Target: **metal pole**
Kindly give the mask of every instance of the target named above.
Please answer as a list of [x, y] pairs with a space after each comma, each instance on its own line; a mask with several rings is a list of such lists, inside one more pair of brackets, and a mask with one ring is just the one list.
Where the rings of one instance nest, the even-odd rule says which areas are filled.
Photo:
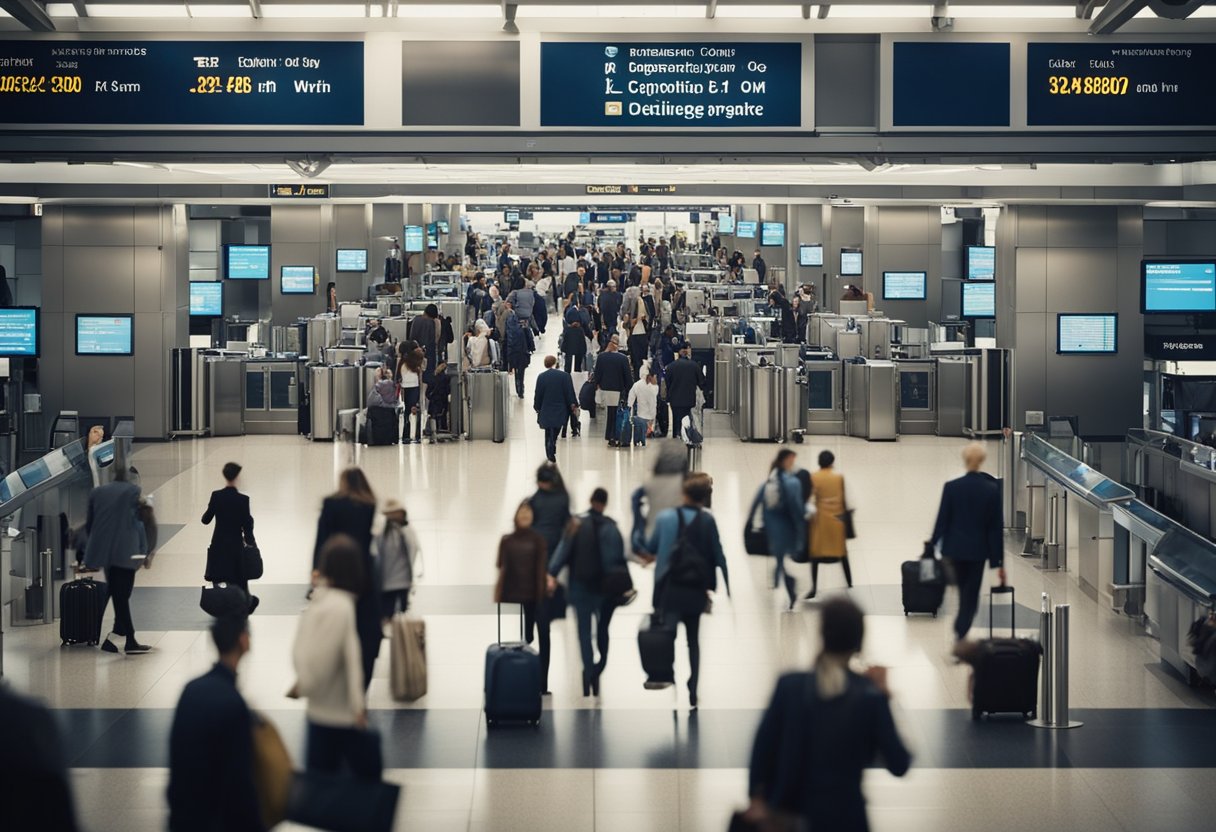
[[1070, 605], [1062, 604], [1054, 606], [1053, 639], [1053, 653], [1051, 665], [1053, 712], [1047, 725], [1043, 726], [1055, 729], [1066, 729], [1080, 727], [1083, 723], [1069, 719], [1069, 635]]
[[42, 620], [44, 624], [52, 624], [54, 619], [54, 601], [53, 588], [54, 584], [53, 563], [53, 551], [48, 548], [41, 551], [40, 567], [43, 596], [43, 611]]
[[1047, 517], [1047, 527], [1044, 532], [1047, 538], [1044, 548], [1045, 569], [1058, 570], [1060, 565], [1059, 550], [1059, 543], [1057, 533], [1057, 529], [1059, 513], [1059, 495], [1052, 494]]
[[1048, 593], [1044, 592], [1041, 598], [1040, 623], [1040, 643], [1042, 650], [1039, 702], [1036, 718], [1027, 722], [1032, 726], [1045, 728], [1052, 727], [1054, 719], [1053, 682], [1052, 665], [1054, 656], [1053, 635], [1053, 615]]

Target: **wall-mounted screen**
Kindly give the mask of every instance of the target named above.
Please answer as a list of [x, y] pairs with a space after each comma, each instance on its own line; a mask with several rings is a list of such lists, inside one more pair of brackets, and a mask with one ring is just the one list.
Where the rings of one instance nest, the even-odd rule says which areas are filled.
[[967, 246], [965, 250], [965, 271], [967, 280], [995, 280], [995, 246]]
[[778, 247], [785, 245], [785, 223], [777, 222], [762, 222], [760, 232], [761, 238], [761, 246]]
[[1057, 315], [1057, 354], [1117, 354], [1117, 314], [1062, 313]]
[[1148, 314], [1179, 313], [1216, 313], [1216, 262], [1160, 261], [1142, 261], [1141, 311]]
[[823, 246], [820, 244], [802, 244], [799, 248], [799, 265], [805, 267], [823, 267]]
[[315, 290], [315, 268], [311, 266], [285, 266], [281, 266], [280, 277], [280, 290], [282, 294], [313, 294]]
[[365, 273], [368, 269], [368, 250], [363, 248], [355, 249], [338, 248], [336, 252], [335, 270], [339, 273]]
[[40, 357], [40, 310], [36, 307], [10, 307], [0, 309], [0, 357]]
[[926, 298], [927, 272], [920, 271], [918, 272], [883, 272], [883, 300], [922, 300]]
[[518, 223], [520, 220], [520, 211], [504, 211], [504, 221], [508, 223]]
[[747, 239], [755, 239], [757, 231], [757, 222], [753, 221], [739, 221], [736, 225], [736, 229], [735, 236]]
[[75, 320], [75, 351], [78, 356], [133, 356], [133, 314], [77, 314]]
[[424, 230], [422, 226], [405, 226], [403, 235], [404, 241], [404, 251], [407, 253], [420, 253], [424, 251]]
[[450, 226], [448, 220], [437, 220], [437, 226], [438, 232], [445, 235], [450, 233]]
[[860, 276], [864, 274], [863, 263], [863, 252], [859, 249], [842, 248], [840, 251], [840, 276]]
[[721, 234], [734, 234], [736, 225], [733, 215], [727, 214], [718, 214], [717, 222], [718, 224], [718, 232]]
[[193, 316], [208, 317], [218, 317], [223, 315], [223, 283], [218, 281], [191, 281], [189, 285], [189, 314]]
[[239, 280], [258, 280], [269, 279], [270, 273], [270, 247], [266, 245], [226, 245], [225, 250], [225, 274], [228, 279]]
[[981, 281], [979, 282], [965, 282], [961, 284], [962, 299], [961, 304], [961, 316], [967, 318], [990, 318], [995, 317], [995, 283], [990, 281]]

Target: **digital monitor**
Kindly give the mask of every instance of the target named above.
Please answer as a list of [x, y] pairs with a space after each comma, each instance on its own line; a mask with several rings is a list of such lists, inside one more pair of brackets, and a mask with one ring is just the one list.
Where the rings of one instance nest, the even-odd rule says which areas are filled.
[[961, 315], [965, 318], [990, 318], [995, 317], [995, 283], [990, 281], [981, 281], [979, 282], [962, 282], [961, 287], [962, 294], [961, 305]]
[[842, 248], [840, 251], [840, 276], [860, 276], [864, 274], [863, 265], [863, 252], [859, 249], [854, 249]]
[[336, 252], [335, 270], [339, 273], [366, 273], [368, 269], [368, 250], [361, 248], [357, 249], [351, 248], [347, 249], [339, 248]]
[[757, 222], [753, 221], [740, 221], [736, 224], [735, 235], [740, 238], [751, 239], [756, 238], [757, 228]]
[[587, 211], [583, 211], [579, 213], [579, 217], [578, 224], [583, 225], [590, 224], [590, 220], [591, 214]]
[[1162, 261], [1142, 261], [1141, 311], [1148, 314], [1179, 313], [1216, 313], [1216, 262]]
[[823, 267], [823, 246], [820, 244], [802, 244], [799, 248], [799, 265], [805, 267]]
[[409, 253], [420, 253], [424, 251], [424, 230], [422, 226], [405, 226], [403, 235], [404, 239], [404, 252]]
[[219, 281], [191, 281], [189, 285], [189, 297], [190, 301], [189, 314], [193, 316], [208, 317], [220, 317], [223, 313], [223, 283]]
[[967, 246], [965, 250], [965, 264], [966, 280], [995, 280], [995, 246]]
[[1117, 354], [1117, 314], [1111, 313], [1090, 314], [1086, 313], [1059, 313], [1057, 317], [1057, 354]]
[[427, 246], [428, 250], [433, 250], [438, 249], [438, 235], [428, 234], [426, 238]]
[[736, 226], [735, 221], [733, 216], [729, 214], [719, 214], [717, 220], [719, 234], [734, 234]]
[[923, 271], [907, 272], [883, 272], [883, 285], [882, 296], [884, 300], [926, 300], [927, 273]]
[[269, 279], [270, 273], [270, 245], [226, 245], [225, 250], [225, 274], [228, 279], [239, 280], [258, 280]]
[[442, 234], [450, 234], [450, 226], [448, 220], [437, 220], [437, 226], [438, 232]]
[[313, 294], [315, 290], [315, 268], [311, 266], [285, 266], [281, 266], [280, 277], [280, 290], [282, 294]]
[[762, 246], [775, 247], [785, 246], [785, 223], [779, 222], [761, 222], [760, 238]]
[[75, 353], [80, 356], [133, 356], [133, 314], [76, 314]]
[[9, 307], [0, 309], [0, 357], [40, 357], [40, 309], [36, 307]]
[[504, 211], [504, 221], [508, 223], [518, 223], [520, 220], [520, 211]]

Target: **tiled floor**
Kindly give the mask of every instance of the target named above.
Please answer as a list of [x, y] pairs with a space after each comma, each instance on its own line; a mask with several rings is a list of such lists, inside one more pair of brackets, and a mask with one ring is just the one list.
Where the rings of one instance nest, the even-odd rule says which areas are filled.
[[[397, 822], [402, 830], [708, 830], [725, 828], [730, 810], [744, 803], [750, 733], [780, 671], [806, 665], [816, 649], [814, 604], [790, 614], [769, 586], [769, 563], [742, 553], [743, 510], [777, 449], [735, 441], [721, 416], [709, 419], [703, 465], [715, 478], [714, 510], [726, 542], [733, 594], [719, 597], [702, 626], [701, 712], [690, 718], [685, 689], [645, 692], [634, 642], [639, 619], [648, 609], [651, 573], [633, 568], [642, 599], [613, 618], [611, 656], [600, 700], [582, 698], [573, 620], [554, 625], [553, 695], [543, 730], [486, 735], [480, 709], [484, 649], [496, 633], [491, 595], [496, 545], [519, 501], [530, 493], [543, 442], [527, 401], [514, 400], [509, 441], [351, 450], [289, 436], [191, 440], [142, 447], [135, 458], [163, 523], [181, 525], [148, 571], [140, 573], [133, 617], [155, 652], [143, 657], [108, 656], [87, 648], [59, 649], [56, 627], [8, 630], [4, 666], [10, 681], [64, 711], [78, 804], [90, 830], [125, 832], [163, 827], [166, 728], [181, 687], [214, 660], [196, 599], [210, 530], [198, 521], [225, 461], [242, 462], [266, 564], [262, 609], [253, 619], [253, 651], [241, 666], [241, 688], [252, 705], [274, 715], [297, 758], [303, 741], [301, 705], [283, 696], [291, 679], [290, 650], [307, 576], [319, 503], [354, 452], [380, 496], [403, 499], [424, 547], [425, 572], [416, 605], [428, 621], [429, 695], [408, 706], [390, 700], [383, 655], [371, 691], [372, 718], [384, 732], [390, 779], [405, 785]], [[951, 597], [942, 618], [904, 618], [898, 605], [899, 562], [915, 556], [932, 525], [941, 483], [958, 473], [962, 440], [915, 436], [884, 444], [829, 436], [795, 448], [808, 466], [822, 447], [835, 451], [857, 514], [859, 537], [851, 546], [856, 598], [868, 612], [865, 660], [890, 666], [901, 723], [921, 762], [903, 781], [870, 771], [866, 786], [875, 830], [1190, 830], [1211, 828], [1216, 806], [1216, 702], [1160, 669], [1154, 643], [1133, 623], [1090, 601], [1067, 574], [1047, 574], [1013, 554], [1009, 572], [1023, 608], [1018, 625], [1033, 627], [1040, 591], [1073, 605], [1072, 703], [1090, 723], [1065, 737], [1015, 724], [972, 725], [966, 716], [967, 671], [949, 660]], [[601, 421], [559, 446], [559, 462], [580, 507], [595, 485], [610, 490], [609, 513], [626, 523], [628, 494], [647, 473], [653, 450], [611, 451], [597, 437]], [[831, 566], [821, 571], [822, 587], [843, 592], [843, 575]]]

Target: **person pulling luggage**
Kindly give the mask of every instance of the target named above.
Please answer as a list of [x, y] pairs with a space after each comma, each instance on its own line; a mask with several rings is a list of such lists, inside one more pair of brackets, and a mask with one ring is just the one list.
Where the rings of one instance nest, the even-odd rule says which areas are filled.
[[213, 491], [201, 522], [208, 526], [214, 519], [215, 527], [208, 550], [204, 579], [213, 583], [224, 583], [240, 587], [249, 598], [248, 613], [252, 614], [259, 604], [259, 598], [250, 594], [244, 568], [244, 551], [246, 546], [256, 546], [253, 532], [254, 522], [251, 514], [249, 497], [239, 491], [238, 480], [243, 467], [234, 461], [224, 464], [222, 475], [226, 483], [225, 488]]
[[793, 610], [797, 599], [795, 578], [788, 572], [785, 563], [787, 558], [792, 558], [803, 549], [806, 534], [805, 515], [801, 484], [793, 472], [797, 456], [793, 450], [781, 449], [772, 463], [768, 477], [758, 490], [747, 515], [752, 518], [762, 506], [764, 529], [767, 537], [768, 551], [776, 560], [772, 585], [775, 589], [783, 580], [787, 593], [789, 610]]

